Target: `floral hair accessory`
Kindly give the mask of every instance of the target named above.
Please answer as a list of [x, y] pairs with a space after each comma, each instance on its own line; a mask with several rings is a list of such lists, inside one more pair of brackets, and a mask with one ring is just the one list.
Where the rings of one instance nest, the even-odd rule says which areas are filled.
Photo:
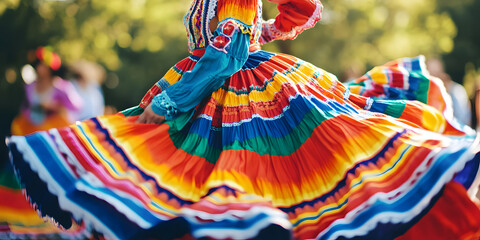
[[61, 61], [60, 57], [49, 48], [47, 47], [38, 47], [35, 52], [37, 58], [48, 66], [53, 70], [55, 71], [59, 69], [61, 65]]

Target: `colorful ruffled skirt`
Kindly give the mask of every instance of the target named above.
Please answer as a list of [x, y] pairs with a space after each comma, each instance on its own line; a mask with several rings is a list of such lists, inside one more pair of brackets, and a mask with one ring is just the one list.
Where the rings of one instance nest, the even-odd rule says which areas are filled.
[[193, 68], [200, 57], [192, 55], [175, 65], [146, 95], [139, 106], [117, 115], [97, 117], [69, 127], [40, 132], [26, 137], [14, 136], [7, 139], [15, 169], [29, 197], [40, 213], [66, 228], [77, 222], [112, 239], [165, 239], [188, 238], [229, 239], [389, 239], [401, 236], [406, 240], [428, 235], [430, 239], [469, 239], [480, 236], [480, 210], [471, 199], [478, 191], [479, 142], [469, 128], [460, 126], [447, 117], [450, 111], [443, 87], [427, 77], [421, 58], [403, 59], [375, 69], [346, 87], [331, 74], [297, 58], [287, 55], [258, 51], [251, 53], [244, 67], [194, 109], [160, 125], [134, 123], [137, 118], [155, 95], [181, 79], [182, 75]]
[[[57, 227], [53, 223], [43, 221], [22, 193], [22, 189], [15, 176], [10, 164], [5, 164], [0, 161], [0, 239], [88, 239], [92, 237], [92, 233], [83, 226], [75, 224], [68, 230], [63, 230]], [[72, 124], [64, 114], [56, 114], [48, 116], [41, 124], [34, 124], [25, 113], [20, 113], [13, 121], [11, 125], [11, 130], [12, 134], [21, 136], [31, 134], [35, 132], [47, 130], [56, 127], [65, 127]]]
[[91, 233], [83, 226], [79, 225], [75, 225], [68, 230], [62, 230], [49, 222], [44, 222], [37, 214], [22, 194], [22, 190], [14, 175], [14, 171], [8, 163], [3, 166], [0, 165], [0, 239], [70, 239], [88, 239], [92, 237]]

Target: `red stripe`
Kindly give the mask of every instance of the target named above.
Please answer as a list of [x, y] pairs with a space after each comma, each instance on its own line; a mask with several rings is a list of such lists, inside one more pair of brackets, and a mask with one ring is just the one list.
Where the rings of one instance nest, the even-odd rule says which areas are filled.
[[0, 187], [0, 199], [0, 206], [10, 208], [13, 210], [24, 211], [29, 211], [33, 212], [33, 210], [28, 202], [21, 192], [21, 190], [14, 190], [1, 186]]

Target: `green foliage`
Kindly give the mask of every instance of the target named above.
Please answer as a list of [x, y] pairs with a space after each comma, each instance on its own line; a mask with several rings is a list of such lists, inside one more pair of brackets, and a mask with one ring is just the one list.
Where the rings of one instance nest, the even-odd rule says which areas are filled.
[[[176, 62], [187, 55], [185, 35], [182, 18], [189, 5], [189, 0], [172, 1], [164, 0], [133, 0], [125, 1], [115, 0], [111, 1], [95, 0], [60, 1], [33, 0], [25, 1], [10, 0], [0, 3], [0, 35], [5, 37], [0, 38], [0, 72], [5, 73], [7, 69], [14, 69], [19, 80], [19, 68], [27, 62], [27, 52], [39, 46], [49, 45], [60, 54], [64, 63], [71, 63], [79, 59], [84, 59], [100, 63], [105, 66], [110, 73], [109, 77], [118, 78], [120, 83], [115, 90], [106, 89], [107, 101], [120, 109], [137, 103], [147, 89], [167, 71]], [[14, 86], [6, 84], [2, 74], [0, 78], [3, 87], [11, 88]], [[18, 80], [14, 85], [20, 84]]]
[[116, 0], [112, 1], [94, 0], [79, 0], [74, 2], [50, 1], [40, 1], [35, 9], [42, 18], [41, 26], [50, 29], [59, 29], [61, 34], [46, 39], [62, 56], [67, 62], [81, 58], [102, 63], [110, 70], [118, 70], [121, 66], [122, 62], [117, 52], [119, 48], [127, 48], [135, 52], [146, 51], [157, 52], [165, 48], [165, 42], [179, 38], [183, 36], [181, 18], [186, 9], [185, 5], [186, 1], [175, 1], [159, 0], [155, 1], [137, 0], [124, 1]]
[[4, 0], [0, 2], [0, 15], [4, 13], [7, 9], [13, 9], [17, 8], [20, 2], [20, 0]]
[[[467, 82], [473, 80], [475, 74], [480, 75], [480, 27], [478, 23], [478, 17], [480, 10], [480, 1], [476, 0], [461, 0], [457, 1], [439, 0], [439, 11], [445, 11], [449, 13], [458, 27], [458, 33], [454, 40], [455, 46], [451, 52], [443, 56], [447, 71], [455, 81], [460, 82], [465, 81], [465, 84], [475, 85]], [[472, 87], [466, 89], [472, 91], [476, 90]]]
[[383, 1], [379, 0], [338, 0], [334, 1], [323, 1], [325, 8], [322, 21], [315, 28], [304, 33], [293, 43], [291, 52], [327, 70], [340, 75], [346, 70], [353, 66], [365, 67], [369, 68], [397, 58], [422, 54], [427, 55], [438, 55], [450, 52], [454, 45], [453, 39], [457, 32], [457, 28], [447, 12], [436, 12], [437, 6], [436, 0], [414, 0], [410, 1], [398, 0]]

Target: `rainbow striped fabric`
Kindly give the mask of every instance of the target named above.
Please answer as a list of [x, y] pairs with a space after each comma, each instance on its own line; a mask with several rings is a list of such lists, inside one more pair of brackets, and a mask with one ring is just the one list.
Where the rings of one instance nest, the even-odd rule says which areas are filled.
[[91, 233], [83, 226], [79, 225], [75, 225], [67, 231], [59, 229], [53, 224], [48, 222], [44, 222], [37, 214], [25, 197], [23, 196], [21, 187], [16, 178], [10, 164], [6, 164], [0, 168], [0, 239], [69, 239], [86, 239], [91, 237]]
[[378, 66], [369, 71], [363, 76], [348, 84], [348, 87], [352, 93], [376, 99], [401, 100], [418, 100], [435, 108], [441, 112], [445, 116], [450, 119], [453, 117], [453, 112], [449, 98], [443, 83], [440, 79], [430, 76], [426, 69], [424, 56], [420, 56], [415, 58], [403, 58], [388, 63], [382, 66]]
[[[7, 140], [15, 168], [31, 199], [35, 201], [40, 212], [53, 218], [61, 225], [68, 228], [74, 221], [81, 222], [87, 227], [114, 239], [141, 239], [154, 236], [170, 239], [180, 238], [243, 239], [287, 239], [292, 236], [297, 239], [393, 239], [413, 229], [434, 213], [444, 217], [434, 226], [447, 231], [466, 217], [470, 220], [458, 227], [463, 237], [479, 235], [479, 210], [466, 195], [475, 195], [478, 184], [476, 177], [480, 158], [478, 140], [450, 124], [442, 113], [445, 108], [429, 106], [418, 101], [390, 100], [367, 94], [369, 87], [362, 87], [360, 81], [348, 88], [339, 82], [334, 75], [292, 56], [261, 51], [251, 53], [243, 68], [227, 80], [224, 85], [192, 111], [162, 125], [136, 124], [135, 120], [155, 95], [181, 79], [182, 75], [193, 68], [200, 57], [193, 55], [176, 64], [146, 95], [139, 106], [117, 115], [94, 118], [69, 127], [41, 132], [25, 137], [13, 136]], [[427, 100], [439, 93], [428, 89], [441, 88], [433, 80], [416, 84], [418, 79], [426, 79], [421, 64], [418, 69], [402, 66], [406, 59], [393, 66], [384, 66], [384, 74], [370, 74], [365, 77], [375, 82], [383, 82], [384, 92], [401, 89], [404, 96], [427, 94]], [[471, 206], [444, 216], [442, 208], [435, 208], [436, 201], [454, 206]], [[401, 79], [410, 87], [398, 87], [391, 76]], [[422, 62], [408, 58], [409, 62]]]

